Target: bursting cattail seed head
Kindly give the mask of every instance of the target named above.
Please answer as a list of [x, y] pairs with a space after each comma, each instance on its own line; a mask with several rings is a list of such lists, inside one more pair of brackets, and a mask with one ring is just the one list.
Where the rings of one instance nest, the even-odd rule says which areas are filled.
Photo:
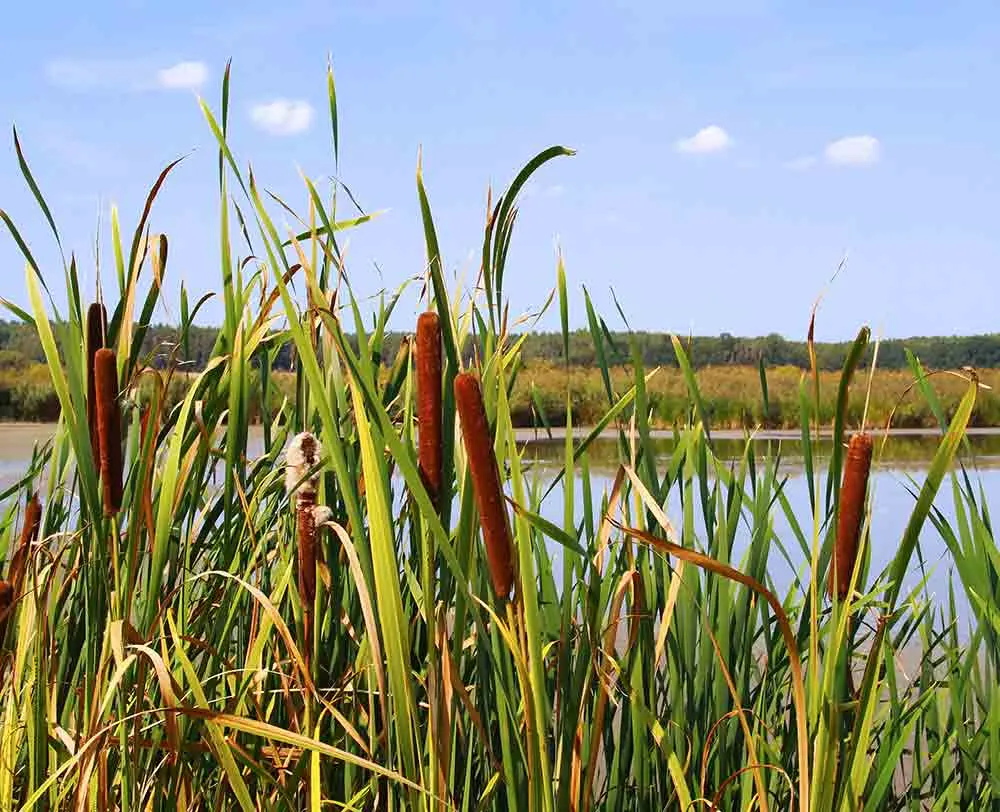
[[296, 492], [296, 487], [300, 491], [309, 490], [315, 493], [318, 481], [318, 474], [314, 474], [306, 479], [309, 472], [315, 465], [321, 455], [321, 447], [316, 437], [310, 432], [302, 432], [292, 439], [286, 452], [286, 491], [290, 495]]
[[841, 600], [846, 599], [858, 555], [859, 538], [864, 516], [865, 498], [872, 457], [873, 441], [870, 434], [860, 433], [852, 436], [848, 446], [840, 495], [836, 540], [828, 578], [830, 595]]
[[478, 378], [469, 372], [456, 375], [454, 383], [455, 398], [475, 496], [478, 508], [491, 577], [497, 598], [505, 598], [509, 595], [514, 579], [511, 536], [491, 433], [486, 414]]
[[429, 311], [420, 315], [417, 324], [416, 340], [417, 402], [419, 466], [421, 475], [434, 503], [439, 506], [443, 465], [442, 426], [442, 354], [440, 321], [437, 313]]
[[94, 362], [96, 406], [96, 413], [98, 428], [98, 442], [100, 453], [100, 472], [103, 484], [104, 511], [106, 515], [113, 515], [121, 509], [123, 482], [123, 466], [121, 416], [118, 394], [119, 385], [115, 352], [109, 349], [101, 349], [96, 352]]
[[286, 488], [289, 494], [295, 494], [295, 504], [297, 539], [297, 570], [299, 594], [303, 615], [304, 636], [306, 641], [311, 641], [313, 613], [316, 590], [317, 507], [316, 496], [318, 481], [318, 473], [309, 474], [321, 457], [321, 447], [315, 436], [309, 432], [303, 432], [293, 438], [286, 453]]
[[96, 406], [96, 389], [94, 364], [97, 351], [104, 347], [107, 319], [105, 307], [102, 303], [93, 303], [88, 307], [86, 328], [87, 378], [87, 414], [91, 445], [95, 468], [99, 465], [99, 443]]

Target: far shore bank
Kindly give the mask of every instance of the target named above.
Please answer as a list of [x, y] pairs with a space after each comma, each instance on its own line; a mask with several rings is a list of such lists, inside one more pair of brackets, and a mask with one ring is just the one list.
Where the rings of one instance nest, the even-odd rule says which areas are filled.
[[[797, 430], [777, 429], [711, 429], [711, 437], [718, 440], [737, 441], [750, 437], [758, 441], [797, 441], [801, 439], [801, 432]], [[54, 430], [57, 423], [30, 421], [0, 421], [0, 446], [4, 441], [4, 434], [22, 436], [49, 436]], [[565, 440], [567, 431], [566, 427], [554, 427], [550, 429], [540, 428], [515, 428], [515, 436], [518, 442], [553, 442]], [[943, 434], [939, 429], [923, 428], [872, 428], [867, 431], [875, 437], [894, 437], [931, 438]], [[968, 436], [1000, 436], [1000, 426], [994, 427], [972, 427], [965, 430]], [[649, 433], [653, 440], [671, 440], [674, 436], [673, 429], [651, 429]], [[575, 440], [584, 440], [595, 430], [593, 426], [573, 427], [572, 434]], [[608, 426], [600, 434], [601, 439], [616, 439], [620, 430], [614, 426]], [[824, 427], [818, 431], [820, 439], [829, 439], [833, 434], [833, 427]], [[251, 431], [260, 431], [260, 423], [250, 426]], [[848, 434], [856, 430], [848, 428]], [[811, 431], [811, 436], [815, 437], [816, 433]]]
[[[742, 440], [749, 437], [759, 441], [796, 441], [802, 438], [801, 432], [794, 430], [765, 429], [755, 430], [722, 429], [710, 431], [712, 438], [722, 440]], [[550, 432], [545, 429], [521, 428], [515, 430], [516, 439], [520, 442], [540, 441], [544, 442], [565, 440], [567, 432], [565, 427], [553, 427]], [[923, 428], [900, 428], [898, 429], [869, 429], [868, 432], [875, 437], [933, 437], [940, 436], [942, 432], [937, 429]], [[1000, 436], [1000, 427], [978, 427], [967, 429], [966, 434], [970, 436]], [[652, 429], [649, 433], [651, 438], [657, 440], [668, 440], [673, 438], [674, 432], [670, 429]], [[579, 427], [572, 430], [574, 439], [584, 439], [593, 432], [593, 428]], [[614, 427], [607, 427], [600, 433], [602, 438], [612, 439], [618, 437], [618, 429]], [[833, 429], [829, 427], [819, 430], [819, 436], [825, 440], [833, 436]], [[811, 432], [811, 436], [815, 437], [815, 432]]]

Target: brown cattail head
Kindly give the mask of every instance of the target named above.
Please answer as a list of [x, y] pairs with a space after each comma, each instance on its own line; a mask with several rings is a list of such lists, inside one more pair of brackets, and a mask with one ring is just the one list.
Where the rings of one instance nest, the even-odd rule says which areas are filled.
[[864, 516], [865, 500], [873, 449], [873, 441], [870, 434], [860, 433], [852, 436], [848, 446], [840, 495], [837, 534], [830, 570], [829, 593], [841, 600], [847, 597], [858, 554], [859, 538]]
[[511, 536], [490, 429], [488, 423], [478, 378], [469, 372], [456, 375], [454, 386], [457, 410], [461, 421], [461, 427], [484, 539], [491, 576], [497, 597], [505, 598], [509, 595], [514, 579]]
[[42, 508], [37, 493], [34, 493], [25, 505], [24, 520], [18, 546], [12, 557], [10, 568], [10, 578], [15, 590], [20, 592], [20, 586], [32, 544], [37, 540], [40, 528]]
[[109, 349], [99, 349], [95, 355], [94, 362], [97, 424], [100, 455], [100, 472], [103, 485], [104, 513], [112, 516], [121, 509], [123, 486], [123, 467], [121, 417], [118, 391], [119, 385], [115, 352]]
[[105, 306], [101, 303], [93, 303], [88, 307], [86, 333], [87, 373], [87, 416], [91, 442], [91, 446], [95, 468], [99, 465], [99, 443], [96, 404], [96, 388], [94, 362], [97, 351], [104, 346], [107, 320]]
[[5, 636], [8, 623], [8, 618], [15, 599], [15, 594], [14, 589], [11, 584], [4, 580], [0, 580], [0, 642], [2, 642]]
[[418, 318], [416, 336], [417, 403], [419, 464], [421, 475], [435, 505], [439, 507], [442, 473], [442, 355], [440, 322], [437, 312], [429, 311], [421, 314]]
[[316, 497], [318, 477], [315, 473], [310, 473], [320, 458], [321, 448], [315, 436], [309, 432], [302, 432], [293, 439], [286, 454], [286, 486], [290, 495], [294, 492], [298, 546], [297, 555], [298, 588], [303, 614], [304, 633], [306, 641], [311, 641], [313, 611], [316, 589], [316, 568], [317, 530]]

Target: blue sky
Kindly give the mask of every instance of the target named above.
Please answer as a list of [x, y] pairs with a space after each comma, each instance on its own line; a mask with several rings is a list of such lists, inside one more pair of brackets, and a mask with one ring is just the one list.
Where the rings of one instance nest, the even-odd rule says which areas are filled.
[[[89, 285], [94, 285], [94, 242], [99, 214], [115, 202], [129, 230], [159, 169], [175, 156], [192, 153], [171, 177], [154, 210], [153, 226], [172, 238], [167, 288], [174, 292], [183, 277], [193, 294], [219, 289], [215, 148], [195, 98], [200, 93], [217, 109], [222, 67], [233, 58], [232, 130], [238, 158], [252, 163], [259, 181], [304, 211], [306, 199], [297, 168], [318, 179], [334, 171], [325, 93], [325, 64], [331, 54], [337, 78], [341, 123], [341, 176], [367, 209], [389, 211], [351, 236], [348, 260], [353, 283], [362, 295], [398, 285], [423, 271], [424, 253], [413, 178], [419, 146], [448, 271], [474, 278], [488, 183], [503, 185], [526, 159], [549, 144], [566, 144], [579, 152], [545, 167], [524, 201], [507, 274], [512, 313], [540, 306], [554, 283], [557, 245], [564, 253], [570, 285], [587, 286], [612, 327], [621, 324], [609, 293], [612, 286], [635, 329], [804, 336], [812, 302], [826, 288], [817, 328], [819, 338], [849, 338], [863, 322], [887, 336], [987, 332], [999, 330], [995, 281], [1000, 261], [1000, 114], [991, 100], [1000, 81], [1000, 8], [990, 1], [789, 3], [778, 0], [578, 3], [336, 2], [218, 2], [118, 0], [82, 4], [54, 0], [11, 7], [0, 40], [0, 108], [6, 125], [16, 124], [31, 165]], [[20, 176], [8, 128], [0, 163], [0, 206], [16, 220], [49, 273], [58, 273], [58, 256]], [[23, 261], [6, 233], [0, 239], [0, 295], [25, 303]], [[575, 325], [585, 323], [578, 294], [570, 311]], [[828, 290], [829, 277], [846, 255], [846, 268]], [[407, 299], [404, 323], [419, 305]], [[158, 319], [176, 319], [170, 307]]]

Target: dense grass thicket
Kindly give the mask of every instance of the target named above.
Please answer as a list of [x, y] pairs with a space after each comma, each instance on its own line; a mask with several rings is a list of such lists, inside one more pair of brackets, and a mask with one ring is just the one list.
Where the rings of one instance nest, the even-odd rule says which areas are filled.
[[[536, 469], [515, 438], [512, 398], [527, 382], [522, 339], [507, 333], [505, 285], [519, 191], [531, 175], [570, 150], [552, 147], [529, 161], [489, 209], [476, 297], [458, 296], [439, 253], [429, 194], [418, 169], [417, 188], [428, 252], [423, 332], [387, 354], [385, 326], [397, 300], [365, 313], [351, 292], [337, 236], [365, 218], [336, 211], [338, 192], [305, 179], [300, 222], [284, 229], [292, 203], [273, 199], [228, 147], [229, 71], [218, 108], [202, 107], [219, 147], [219, 289], [226, 317], [202, 371], [150, 364], [144, 333], [170, 274], [166, 236], [154, 232], [156, 190], [129, 232], [113, 212], [103, 309], [80, 296], [76, 263], [40, 268], [12, 219], [4, 222], [26, 255], [26, 300], [7, 307], [39, 337], [59, 407], [58, 428], [5, 495], [0, 537], [0, 809], [615, 810], [847, 810], [987, 809], [1000, 802], [1000, 555], [964, 437], [981, 393], [976, 375], [928, 377], [913, 358], [910, 378], [942, 432], [902, 538], [869, 538], [868, 458], [882, 449], [862, 435], [870, 333], [862, 328], [837, 374], [774, 372], [749, 398], [801, 427], [810, 508], [796, 513], [784, 493], [784, 461], [752, 453], [751, 435], [734, 459], [718, 453], [703, 387], [681, 340], [670, 341], [680, 379], [651, 373], [630, 336], [630, 370], [612, 369], [608, 339], [586, 297], [583, 304], [601, 385], [590, 404], [593, 433], [566, 437], [558, 475]], [[546, 367], [554, 409], [575, 426], [570, 320], [575, 308], [561, 263], [554, 273], [563, 365]], [[953, 573], [951, 594], [932, 598], [924, 587], [921, 533], [946, 544]], [[659, 456], [649, 433], [665, 393], [682, 405], [671, 454]], [[613, 485], [593, 474], [591, 453], [601, 429], [616, 438]], [[779, 593], [769, 573], [776, 561], [792, 561], [798, 576]], [[59, 235], [18, 143], [20, 164], [55, 240]], [[833, 427], [832, 454], [822, 466], [814, 452], [820, 425]], [[255, 413], [263, 421], [263, 452], [250, 453], [248, 424]], [[868, 565], [873, 544], [896, 551], [883, 573]], [[275, 358], [293, 352], [290, 386], [276, 379]], [[934, 507], [935, 497], [953, 500], [957, 517], [950, 522]], [[330, 74], [334, 176], [339, 133]], [[49, 292], [64, 284], [69, 308], [59, 313]], [[972, 628], [958, 623], [959, 595], [970, 605]], [[182, 343], [193, 315], [185, 304], [177, 330]], [[182, 399], [167, 398], [184, 375]], [[957, 386], [947, 411], [941, 397]]]

